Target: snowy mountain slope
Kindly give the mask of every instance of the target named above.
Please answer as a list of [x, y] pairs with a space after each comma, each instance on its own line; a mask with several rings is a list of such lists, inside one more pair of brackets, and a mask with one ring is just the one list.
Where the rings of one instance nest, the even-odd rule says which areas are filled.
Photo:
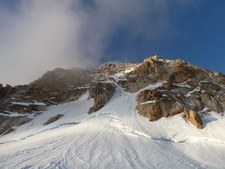
[[[0, 137], [0, 168], [166, 168], [224, 168], [225, 164], [225, 134], [224, 136], [225, 120], [221, 114], [210, 112], [203, 117], [204, 129], [197, 129], [182, 118], [180, 114], [172, 117], [162, 118], [154, 122], [150, 122], [138, 113], [135, 109], [137, 93], [129, 93], [124, 91], [121, 87], [117, 86], [114, 95], [104, 107], [98, 111], [91, 114], [86, 113], [93, 104], [93, 99], [88, 100], [88, 93], [81, 96], [78, 100], [68, 103], [50, 106], [46, 111], [36, 117], [31, 121], [21, 126], [16, 127], [14, 132], [4, 136]], [[48, 125], [43, 126], [47, 119], [58, 114], [63, 114], [64, 116], [58, 120]], [[147, 86], [148, 89], [153, 89], [163, 84], [157, 82], [156, 85]]]

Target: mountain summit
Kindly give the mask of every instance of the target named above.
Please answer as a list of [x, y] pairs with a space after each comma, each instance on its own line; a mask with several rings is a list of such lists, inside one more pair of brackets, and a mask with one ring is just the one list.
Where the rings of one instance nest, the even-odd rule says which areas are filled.
[[[62, 165], [58, 168], [72, 168], [75, 163], [81, 168], [104, 168], [109, 165], [113, 168], [127, 167], [132, 168], [153, 168], [157, 166], [161, 168], [179, 167], [186, 168], [193, 166], [198, 168], [217, 167], [223, 166], [224, 155], [218, 153], [218, 160], [206, 162], [204, 157], [195, 158], [196, 151], [190, 151], [188, 155], [178, 153], [172, 148], [161, 148], [157, 145], [153, 150], [163, 153], [162, 160], [169, 157], [172, 161], [167, 167], [164, 162], [160, 167], [157, 159], [148, 161], [149, 157], [156, 158], [161, 153], [156, 153], [156, 157], [149, 154], [144, 154], [145, 148], [135, 144], [142, 143], [151, 147], [162, 140], [164, 146], [169, 146], [168, 144], [182, 143], [187, 147], [194, 142], [209, 140], [212, 150], [214, 146], [210, 141], [218, 143], [225, 151], [225, 137], [220, 132], [225, 128], [225, 121], [223, 117], [225, 109], [225, 75], [207, 70], [181, 60], [167, 60], [154, 55], [140, 63], [134, 64], [129, 63], [113, 64], [109, 63], [101, 65], [98, 69], [86, 70], [77, 68], [69, 69], [58, 68], [52, 71], [48, 71], [42, 77], [27, 85], [12, 87], [8, 85], [4, 87], [0, 84], [0, 147], [5, 147], [0, 162], [5, 168], [18, 166], [22, 167], [37, 166], [43, 168], [52, 168]], [[48, 144], [55, 139], [62, 136], [68, 138], [61, 142], [57, 139], [56, 144], [67, 143], [68, 156], [53, 156], [48, 159], [53, 163], [44, 162], [38, 165], [37, 159], [26, 160], [20, 163], [10, 161], [6, 157], [10, 151], [14, 158], [18, 158], [15, 153], [22, 152], [25, 157], [29, 157], [25, 151], [32, 151], [31, 147], [25, 148], [22, 140], [37, 148], [44, 143]], [[75, 136], [88, 147], [90, 151], [86, 157], [82, 155], [87, 149], [81, 144], [70, 140], [72, 139], [63, 132], [67, 132]], [[120, 142], [129, 146], [127, 152], [120, 150], [123, 146], [119, 147]], [[18, 141], [20, 146], [14, 151], [9, 146]], [[105, 160], [102, 165], [97, 165], [97, 157]], [[115, 136], [115, 144], [109, 141], [113, 132]], [[106, 154], [97, 146], [107, 146]], [[109, 148], [113, 146], [118, 150], [118, 157], [114, 156], [116, 152]], [[70, 144], [81, 145], [77, 148], [71, 149]], [[207, 153], [208, 149], [199, 148], [197, 143], [197, 149]], [[52, 142], [49, 151], [53, 151], [54, 143]], [[38, 151], [34, 150], [35, 156], [39, 158]], [[58, 157], [68, 162], [57, 161]], [[120, 164], [120, 160], [125, 160], [125, 164]], [[76, 160], [73, 164], [69, 159]], [[99, 140], [105, 139], [106, 143]], [[134, 140], [138, 141], [133, 145]], [[164, 149], [169, 152], [162, 152]], [[59, 150], [59, 154], [64, 153]], [[45, 151], [44, 156], [48, 154]], [[90, 153], [98, 153], [93, 155]]]

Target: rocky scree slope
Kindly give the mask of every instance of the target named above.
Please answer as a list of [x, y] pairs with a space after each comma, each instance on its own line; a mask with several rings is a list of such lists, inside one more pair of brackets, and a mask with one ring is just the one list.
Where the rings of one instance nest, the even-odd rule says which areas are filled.
[[[165, 60], [157, 56], [153, 56], [138, 64], [125, 63], [119, 64], [103, 64], [100, 68], [91, 70], [85, 70], [76, 68], [70, 69], [64, 69], [58, 68], [52, 71], [49, 71], [40, 78], [28, 85], [18, 86], [13, 87], [9, 85], [4, 87], [0, 84], [0, 134], [4, 135], [14, 130], [14, 127], [25, 123], [31, 120], [40, 113], [44, 113], [48, 106], [67, 102], [74, 101], [87, 92], [89, 93], [89, 99], [93, 99], [94, 103], [87, 113], [93, 113], [101, 109], [112, 97], [117, 86], [122, 87], [126, 92], [137, 93], [137, 103], [136, 108], [137, 112], [152, 121], [157, 120], [162, 117], [166, 117], [180, 114], [199, 129], [203, 128], [201, 117], [209, 111], [214, 111], [219, 113], [223, 113], [225, 109], [225, 77], [223, 74], [203, 69], [181, 60]], [[148, 85], [160, 84], [153, 89], [148, 89]]]

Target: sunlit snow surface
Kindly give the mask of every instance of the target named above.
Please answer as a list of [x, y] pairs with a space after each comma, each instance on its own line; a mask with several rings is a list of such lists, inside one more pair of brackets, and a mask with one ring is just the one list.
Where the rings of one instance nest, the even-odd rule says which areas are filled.
[[[0, 138], [0, 169], [9, 168], [53, 168], [67, 169], [70, 168], [108, 169], [131, 168], [139, 169], [148, 168], [158, 168], [162, 169], [179, 168], [183, 169], [188, 168], [225, 168], [225, 121], [224, 117], [216, 113], [211, 112], [203, 118], [205, 128], [201, 131], [188, 123], [179, 115], [167, 118], [162, 118], [155, 122], [150, 122], [135, 111], [137, 93], [127, 93], [122, 89], [117, 87], [113, 98], [100, 111], [90, 114], [86, 113], [93, 104], [93, 100], [88, 100], [88, 94], [83, 95], [81, 98], [73, 102], [50, 107], [40, 115], [36, 116], [33, 120], [28, 123], [16, 128], [16, 131]], [[65, 114], [62, 118], [55, 122], [46, 126], [42, 126], [49, 118], [59, 114]], [[149, 90], [161, 84], [156, 84], [156, 86], [148, 86]]]

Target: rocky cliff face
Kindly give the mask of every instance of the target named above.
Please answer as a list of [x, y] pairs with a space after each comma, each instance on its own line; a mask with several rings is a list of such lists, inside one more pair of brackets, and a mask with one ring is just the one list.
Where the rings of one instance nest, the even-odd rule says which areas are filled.
[[[113, 95], [116, 87], [120, 86], [127, 92], [137, 93], [137, 103], [136, 108], [138, 113], [146, 117], [152, 122], [162, 117], [167, 117], [182, 113], [184, 117], [198, 128], [203, 128], [200, 116], [210, 110], [220, 113], [225, 111], [225, 76], [217, 72], [212, 72], [190, 64], [181, 60], [167, 60], [154, 56], [144, 60], [142, 63], [134, 64], [104, 64], [99, 69], [93, 70], [85, 70], [76, 68], [67, 70], [58, 68], [45, 74], [39, 79], [28, 85], [12, 87], [8, 85], [4, 87], [0, 84], [0, 134], [10, 131], [13, 126], [22, 124], [32, 119], [30, 115], [35, 116], [44, 112], [47, 107], [53, 104], [57, 104], [76, 100], [85, 93], [89, 93], [89, 99], [93, 99], [94, 103], [87, 113], [93, 113], [104, 107]], [[148, 86], [160, 83], [162, 84], [152, 89], [148, 89]], [[16, 114], [18, 123], [15, 123], [15, 115], [12, 119], [12, 114]]]
[[94, 103], [93, 108], [92, 106], [89, 110], [89, 113], [95, 112], [99, 110], [110, 100], [114, 93], [115, 86], [111, 83], [96, 83], [94, 86], [89, 89], [89, 99], [94, 99]]

